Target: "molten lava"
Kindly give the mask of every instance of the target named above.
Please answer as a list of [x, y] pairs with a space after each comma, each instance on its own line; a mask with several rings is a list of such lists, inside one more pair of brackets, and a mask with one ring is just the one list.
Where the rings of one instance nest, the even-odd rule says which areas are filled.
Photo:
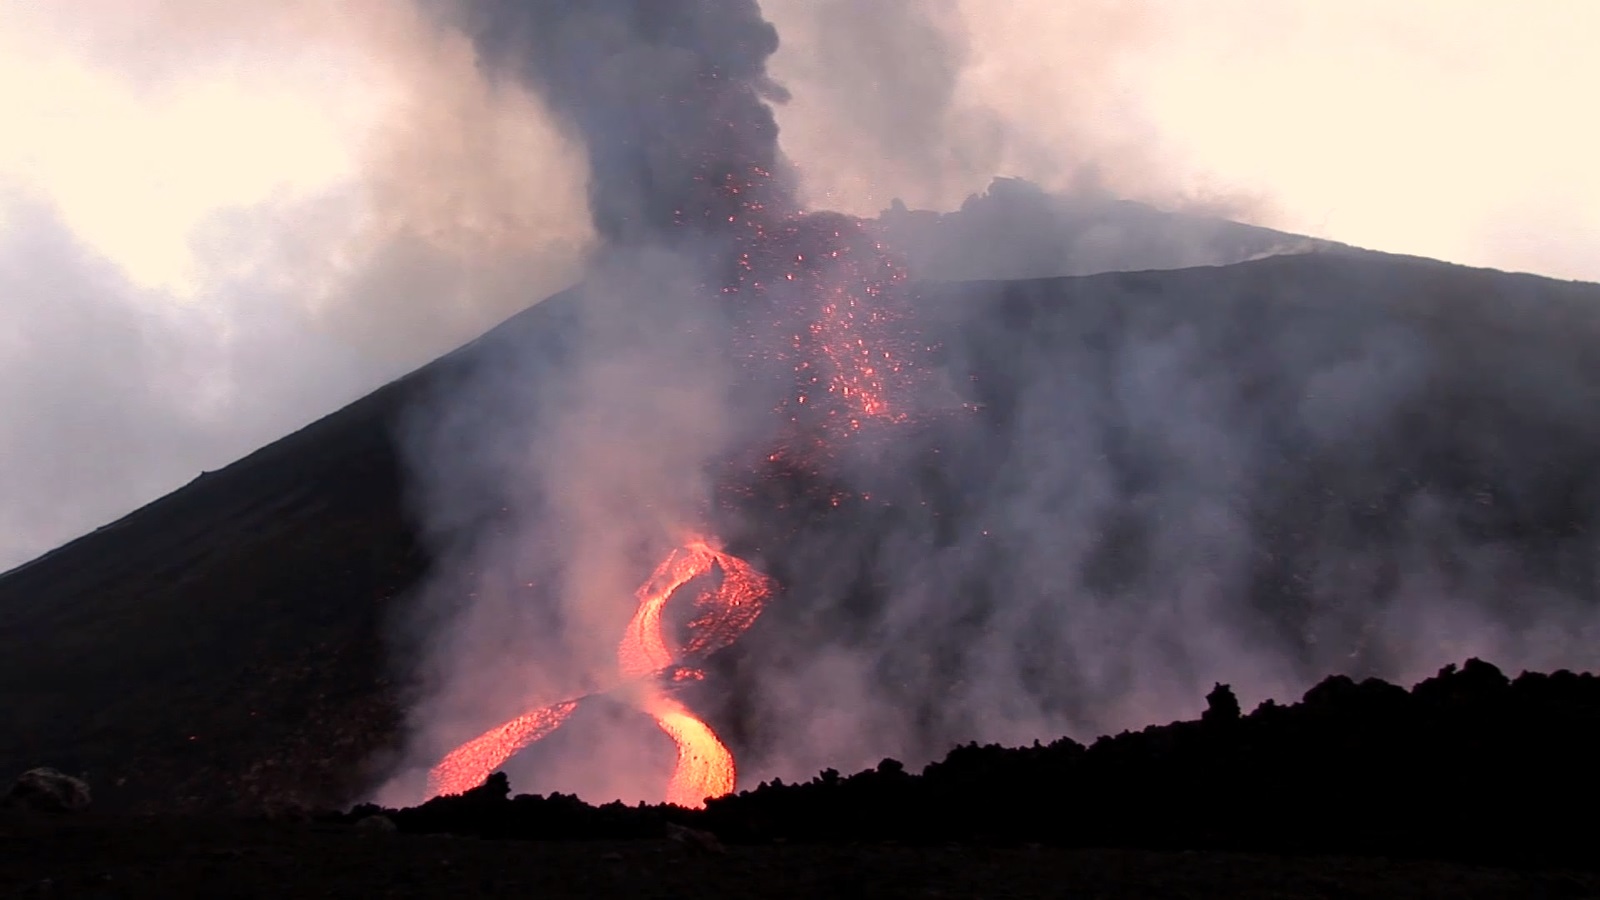
[[666, 802], [690, 808], [703, 807], [706, 799], [725, 795], [732, 791], [736, 780], [736, 769], [732, 755], [709, 726], [680, 704], [663, 697], [651, 702], [649, 709], [659, 726], [677, 745], [677, 759], [667, 790]]
[[480, 784], [499, 766], [514, 755], [558, 728], [578, 705], [576, 699], [545, 707], [515, 718], [459, 746], [443, 758], [429, 773], [428, 797], [461, 793]]
[[[763, 379], [768, 374], [790, 379], [775, 409], [779, 429], [753, 472], [760, 478], [811, 477], [824, 470], [840, 442], [860, 433], [868, 422], [905, 422], [904, 394], [916, 377], [905, 287], [906, 270], [885, 248], [872, 223], [839, 214], [803, 212], [782, 182], [761, 165], [704, 168], [695, 181], [710, 188], [703, 209], [676, 209], [673, 223], [724, 242], [726, 275], [719, 286], [740, 326], [738, 351]], [[677, 746], [677, 760], [667, 793], [668, 802], [694, 807], [734, 789], [735, 767], [732, 755], [709, 726], [668, 695], [661, 684], [705, 677], [693, 664], [737, 640], [754, 622], [774, 584], [743, 561], [696, 537], [667, 557], [637, 591], [638, 606], [618, 645], [617, 675], [635, 706], [652, 717]], [[512, 755], [558, 728], [583, 697], [524, 714], [451, 751], [430, 773], [429, 796], [463, 791], [477, 785]], [[682, 589], [716, 568], [722, 573], [718, 586], [699, 593], [683, 646], [674, 646], [663, 625], [664, 607]], [[810, 479], [836, 507], [842, 497], [822, 479]], [[725, 489], [748, 490], [732, 479]]]
[[[667, 791], [667, 801], [688, 807], [702, 807], [706, 798], [728, 794], [735, 784], [736, 772], [733, 756], [707, 724], [667, 694], [657, 681], [661, 675], [677, 681], [703, 678], [703, 672], [689, 665], [732, 643], [755, 621], [774, 584], [744, 561], [717, 549], [700, 537], [669, 554], [637, 591], [638, 606], [619, 643], [617, 672], [622, 685], [634, 687], [629, 695], [640, 710], [651, 716], [676, 745], [677, 758]], [[459, 793], [478, 785], [508, 758], [557, 729], [585, 698], [575, 698], [529, 712], [492, 729], [452, 750], [429, 773], [428, 796]], [[694, 600], [697, 613], [685, 626], [690, 636], [681, 648], [673, 649], [661, 619], [667, 603], [687, 584], [712, 574], [714, 568], [721, 571], [720, 584], [705, 590]]]

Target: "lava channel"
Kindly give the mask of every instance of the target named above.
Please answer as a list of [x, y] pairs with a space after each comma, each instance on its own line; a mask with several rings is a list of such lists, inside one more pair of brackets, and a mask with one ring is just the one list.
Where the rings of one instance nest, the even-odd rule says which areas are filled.
[[[618, 645], [618, 685], [638, 687], [628, 695], [636, 707], [653, 718], [660, 729], [673, 740], [678, 754], [667, 788], [667, 802], [691, 808], [703, 807], [706, 799], [731, 793], [737, 779], [733, 755], [706, 722], [664, 692], [655, 678], [666, 673], [676, 680], [704, 677], [692, 664], [733, 643], [757, 619], [774, 583], [741, 559], [714, 548], [708, 540], [696, 537], [668, 555], [636, 592], [638, 606]], [[477, 786], [512, 756], [556, 730], [589, 694], [534, 710], [493, 728], [452, 750], [429, 772], [428, 797], [460, 793]], [[697, 615], [687, 623], [688, 639], [677, 652], [670, 645], [661, 619], [665, 606], [683, 586], [712, 572], [713, 566], [722, 572], [720, 584], [701, 593], [695, 600]]]

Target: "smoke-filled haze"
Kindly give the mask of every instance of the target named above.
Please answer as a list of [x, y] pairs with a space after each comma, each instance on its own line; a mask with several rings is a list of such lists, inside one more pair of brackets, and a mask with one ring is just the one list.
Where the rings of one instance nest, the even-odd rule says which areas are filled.
[[6, 4], [0, 11], [0, 292], [0, 396], [0, 569], [18, 563], [112, 519], [337, 408], [576, 279], [592, 236], [584, 206], [583, 161], [528, 92], [486, 84], [463, 37], [436, 28], [407, 2], [277, 3], [259, 8], [177, 0]]
[[[1109, 282], [1050, 327], [1084, 339], [1043, 347], [959, 307], [933, 312], [956, 358], [985, 357], [997, 412], [986, 437], [907, 427], [879, 453], [844, 453], [828, 472], [861, 495], [887, 493], [911, 518], [848, 519], [765, 546], [754, 564], [782, 566], [784, 631], [761, 631], [743, 677], [758, 733], [745, 776], [803, 776], [824, 765], [861, 766], [888, 752], [922, 760], [961, 739], [1008, 741], [1126, 727], [1193, 711], [1212, 678], [1233, 681], [1250, 700], [1294, 691], [1331, 666], [1407, 679], [1472, 651], [1515, 665], [1592, 664], [1587, 588], [1558, 573], [1528, 573], [1521, 538], [1469, 534], [1440, 444], [1469, 448], [1460, 478], [1501, 477], [1493, 489], [1546, 498], [1521, 480], [1531, 454], [1482, 442], [1486, 421], [1403, 423], [1444, 397], [1480, 394], [1463, 349], [1501, 314], [1476, 307], [1465, 338], [1398, 315], [1421, 285], [1352, 280], [1324, 289], [1278, 282], [1272, 291], [1325, 312], [1352, 301], [1347, 318], [1267, 321], [1241, 301], [1260, 286], [1221, 278], [1195, 287], [1182, 314]], [[714, 338], [727, 332], [725, 317], [686, 286], [717, 284], [724, 245], [748, 226], [780, 243], [789, 151], [810, 204], [873, 211], [896, 195], [943, 207], [1005, 170], [1097, 197], [1107, 192], [1258, 214], [1269, 207], [1260, 189], [1197, 189], [1153, 123], [1113, 102], [1124, 65], [1162, 26], [1142, 6], [1086, 7], [1058, 32], [1067, 48], [1083, 44], [1084, 71], [1044, 88], [1055, 57], [1044, 51], [1015, 76], [977, 62], [1006, 35], [1005, 15], [973, 23], [958, 4], [819, 4], [777, 12], [778, 36], [796, 30], [800, 47], [771, 65], [795, 90], [775, 140], [759, 101], [777, 99], [762, 64], [775, 46], [753, 3], [474, 4], [462, 20], [491, 69], [549, 95], [565, 129], [590, 150], [592, 211], [621, 268], [595, 277], [571, 333], [502, 344], [420, 424], [412, 458], [425, 520], [452, 524], [448, 573], [430, 592], [425, 700], [415, 713], [415, 751], [383, 799], [415, 800], [420, 771], [455, 744], [509, 717], [601, 686], [637, 580], [668, 546], [701, 527], [714, 486], [701, 476], [722, 453], [762, 439], [766, 408], [733, 392]], [[626, 715], [587, 721], [582, 736], [508, 763], [516, 784], [628, 800], [658, 798], [665, 761], [598, 761], [593, 748], [632, 746], [642, 733]], [[919, 454], [940, 453], [944, 492], [885, 476], [917, 470]], [[722, 176], [777, 167], [754, 208]], [[1037, 121], [1005, 91], [1048, 93], [1062, 119]], [[1566, 402], [1518, 395], [1534, 420], [1560, 422]], [[961, 512], [942, 524], [917, 521], [915, 510], [944, 502]], [[1375, 508], [1389, 532], [1374, 546], [1362, 520]], [[1055, 127], [1062, 151], [1053, 158], [1039, 130]], [[867, 578], [871, 611], [849, 607]], [[960, 369], [926, 369], [928, 380], [959, 378]], [[550, 53], [553, 34], [579, 62]]]
[[[21, 562], [327, 412], [587, 274], [591, 301], [567, 335], [493, 349], [463, 389], [419, 413], [409, 437], [418, 515], [445, 562], [411, 624], [429, 623], [411, 767], [475, 730], [600, 679], [638, 578], [709, 505], [708, 462], [764, 438], [761, 408], [732, 389], [723, 317], [698, 286], [717, 282], [724, 227], [749, 211], [702, 177], [771, 169], [759, 200], [873, 215], [896, 199], [948, 211], [1004, 174], [1076, 197], [1124, 196], [1386, 250], [1571, 278], [1600, 279], [1600, 138], [1582, 111], [1583, 87], [1600, 79], [1584, 40], [1600, 22], [1591, 4], [1301, 3], [984, 2], [980, 0], [695, 0], [426, 4], [400, 0], [223, 7], [194, 0], [82, 1], [0, 9], [0, 537], [0, 565]], [[1222, 312], [1186, 323], [1132, 327], [1098, 357], [1065, 361], [976, 343], [962, 352], [999, 354], [1015, 408], [949, 472], [967, 475], [969, 518], [928, 557], [930, 536], [911, 528], [872, 533], [884, 606], [860, 639], [775, 648], [771, 667], [752, 676], [764, 728], [781, 740], [750, 761], [758, 776], [864, 763], [883, 753], [930, 754], [952, 739], [1005, 739], [1125, 725], [1186, 711], [1213, 676], [1237, 680], [1250, 697], [1297, 687], [1318, 634], [1387, 630], [1358, 665], [1409, 676], [1466, 648], [1502, 652], [1510, 665], [1576, 659], [1595, 623], [1554, 580], [1513, 629], [1500, 615], [1522, 559], [1504, 546], [1474, 562], [1492, 591], [1445, 563], [1470, 545], [1444, 499], [1419, 490], [1392, 550], [1373, 549], [1328, 521], [1308, 541], [1325, 559], [1299, 636], [1266, 635], [1241, 596], [1268, 546], [1249, 510], [1280, 503], [1267, 482], [1286, 429], [1340, 465], [1411, 460], [1390, 424], [1460, 349], [1445, 338], [1373, 319], [1363, 333], [1248, 332]], [[646, 799], [656, 783], [648, 765], [582, 766], [565, 757], [536, 785]], [[867, 534], [785, 548], [815, 579], [791, 586], [789, 601], [823, 609], [846, 589], [829, 565]], [[1007, 599], [966, 650], [945, 645], [965, 616], [979, 575]], [[1513, 379], [1541, 417], [1564, 422], [1584, 384]], [[1304, 391], [1288, 410], [1266, 405], [1241, 366]], [[1106, 534], [1119, 530], [1149, 564], [1104, 563]], [[1495, 463], [1522, 458], [1490, 439], [1462, 431]], [[997, 249], [1027, 237], [1000, 224], [986, 235]], [[952, 333], [988, 327], [943, 310]], [[850, 463], [839, 477], [870, 484], [874, 470]], [[1344, 285], [1367, 296], [1391, 296], [1393, 285]], [[1067, 703], [1038, 684], [1077, 685]], [[927, 684], [946, 702], [930, 720]], [[1380, 454], [1359, 437], [1399, 441]], [[1349, 474], [1354, 493], [1383, 490]]]
[[788, 151], [806, 168], [808, 196], [817, 203], [871, 215], [898, 195], [911, 204], [947, 209], [999, 172], [1062, 190], [1088, 179], [1124, 196], [1222, 209], [1254, 223], [1387, 251], [1582, 280], [1600, 280], [1600, 176], [1589, 162], [1600, 149], [1600, 130], [1584, 112], [1584, 89], [1600, 75], [1588, 45], [1600, 28], [1600, 8], [1580, 0], [1536, 4], [1293, 0], [1230, 0], [1201, 4], [1116, 0], [986, 2], [982, 0], [769, 0], [763, 5], [785, 39], [771, 70], [796, 98], [778, 113]]
[[[575, 278], [589, 235], [581, 151], [559, 138], [541, 102], [524, 91], [484, 83], [464, 39], [432, 28], [407, 0], [281, 3], [248, 11], [185, 0], [7, 5], [0, 13], [0, 256], [8, 340], [0, 360], [8, 395], [0, 470], [0, 565], [20, 562], [328, 411]], [[1572, 278], [1600, 279], [1600, 177], [1589, 163], [1600, 151], [1578, 98], [1600, 75], [1583, 47], [1599, 13], [1583, 0], [1537, 4], [1230, 2], [1198, 8], [1153, 3], [769, 0], [761, 7], [781, 33], [771, 73], [795, 98], [777, 109], [785, 150], [803, 172], [809, 201], [871, 214], [898, 195], [911, 204], [948, 209], [1001, 173], [1064, 189], [1093, 169], [1115, 189], [1136, 197], [1208, 203], [1262, 223], [1373, 247]], [[83, 396], [120, 397], [105, 414], [84, 415]]]

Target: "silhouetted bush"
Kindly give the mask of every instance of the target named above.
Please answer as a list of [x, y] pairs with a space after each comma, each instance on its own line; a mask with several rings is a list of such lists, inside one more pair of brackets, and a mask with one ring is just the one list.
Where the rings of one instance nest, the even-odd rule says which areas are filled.
[[1600, 794], [1593, 763], [1600, 751], [1600, 680], [1592, 675], [1526, 673], [1511, 681], [1489, 663], [1473, 659], [1406, 690], [1381, 681], [1332, 676], [1310, 689], [1298, 705], [1265, 703], [1243, 716], [1230, 689], [1218, 684], [1201, 719], [1100, 738], [1087, 747], [1068, 739], [1016, 749], [966, 744], [914, 775], [892, 758], [850, 777], [829, 769], [803, 785], [775, 782], [709, 802], [705, 810], [611, 804], [595, 808], [566, 795], [512, 797], [502, 773], [473, 791], [395, 812], [360, 806], [346, 820], [383, 812], [404, 831], [553, 839], [660, 837], [668, 821], [709, 831], [726, 841], [1038, 842], [1064, 845], [1423, 856], [1496, 864], [1596, 866], [1595, 804]]

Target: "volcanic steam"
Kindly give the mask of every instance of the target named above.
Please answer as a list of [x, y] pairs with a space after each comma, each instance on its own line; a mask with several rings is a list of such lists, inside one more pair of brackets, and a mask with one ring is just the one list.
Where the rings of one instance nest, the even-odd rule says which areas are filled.
[[[596, 0], [586, 3], [539, 1], [464, 6], [457, 24], [473, 37], [485, 62], [528, 79], [587, 146], [592, 173], [591, 206], [598, 231], [609, 241], [603, 259], [626, 266], [637, 254], [663, 250], [691, 261], [702, 297], [720, 297], [730, 370], [759, 393], [773, 417], [746, 450], [735, 450], [713, 490], [726, 503], [751, 496], [750, 484], [779, 478], [817, 486], [837, 450], [872, 424], [907, 421], [905, 398], [915, 378], [916, 345], [906, 323], [905, 272], [870, 223], [838, 214], [805, 212], [796, 201], [767, 100], [782, 97], [764, 69], [778, 41], [753, 0]], [[750, 627], [777, 585], [709, 538], [692, 534], [636, 590], [637, 606], [617, 648], [614, 680], [602, 689], [526, 712], [457, 747], [431, 768], [429, 796], [472, 788], [513, 755], [557, 730], [585, 698], [605, 694], [647, 714], [677, 745], [677, 761], [666, 793], [668, 801], [694, 807], [735, 787], [735, 760], [711, 727], [671, 694], [673, 685], [705, 676], [699, 665]], [[710, 579], [698, 591], [683, 640], [675, 642], [662, 618], [669, 603]]]

